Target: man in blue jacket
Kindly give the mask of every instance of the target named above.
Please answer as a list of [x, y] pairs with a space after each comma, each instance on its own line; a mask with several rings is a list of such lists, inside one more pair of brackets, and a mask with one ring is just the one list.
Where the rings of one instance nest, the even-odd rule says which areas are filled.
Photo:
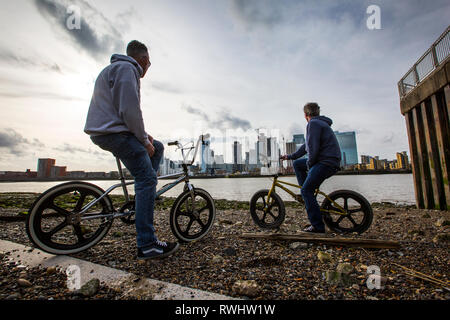
[[157, 173], [164, 149], [163, 144], [155, 139], [145, 131], [140, 102], [140, 78], [144, 77], [151, 64], [147, 48], [144, 44], [134, 40], [127, 45], [127, 55], [114, 54], [111, 58], [111, 64], [102, 70], [96, 81], [88, 113], [84, 131], [89, 134], [92, 141], [101, 148], [111, 152], [122, 161], [135, 179], [135, 209], [138, 253], [137, 254], [138, 259], [150, 259], [168, 256], [178, 249], [178, 243], [170, 243], [159, 241], [156, 236], [153, 222], [157, 180]]
[[[308, 122], [306, 130], [306, 142], [295, 152], [291, 154], [282, 156], [282, 160], [294, 160], [293, 165], [299, 185], [302, 186], [301, 195], [304, 201], [308, 216], [311, 225], [303, 230], [306, 232], [319, 233], [325, 233], [325, 227], [317, 200], [314, 194], [315, 190], [319, 188], [323, 181], [336, 173], [340, 169], [341, 153], [339, 145], [336, 136], [331, 128], [332, 120], [324, 116], [320, 116], [320, 106], [316, 103], [307, 103], [304, 107], [304, 112], [305, 118]], [[308, 159], [299, 159], [306, 154], [308, 154]]]

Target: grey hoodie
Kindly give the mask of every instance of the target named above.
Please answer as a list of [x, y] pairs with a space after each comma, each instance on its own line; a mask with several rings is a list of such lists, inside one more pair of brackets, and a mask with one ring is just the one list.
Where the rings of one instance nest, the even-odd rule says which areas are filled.
[[150, 144], [144, 125], [140, 103], [140, 79], [143, 72], [142, 67], [131, 57], [123, 55], [115, 54], [111, 58], [111, 64], [102, 70], [96, 81], [92, 98], [87, 116], [84, 132], [91, 136], [95, 136], [113, 133], [124, 132], [131, 132], [145, 146]]

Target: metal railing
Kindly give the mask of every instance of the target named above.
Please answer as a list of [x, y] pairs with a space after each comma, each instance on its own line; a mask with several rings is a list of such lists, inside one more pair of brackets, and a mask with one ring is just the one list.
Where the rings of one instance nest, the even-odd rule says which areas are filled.
[[450, 54], [450, 25], [433, 44], [422, 56], [405, 75], [398, 83], [398, 87], [400, 98], [404, 97], [430, 74], [434, 70], [448, 58]]

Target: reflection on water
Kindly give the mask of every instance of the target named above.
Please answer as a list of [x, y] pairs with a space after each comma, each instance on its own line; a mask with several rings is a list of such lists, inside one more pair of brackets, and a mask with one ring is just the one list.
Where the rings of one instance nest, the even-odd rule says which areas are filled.
[[[371, 202], [379, 202], [383, 201], [400, 203], [415, 204], [413, 180], [412, 174], [385, 174], [383, 175], [342, 175], [334, 176], [324, 182], [320, 189], [327, 193], [340, 189], [349, 189], [360, 193], [364, 196]], [[263, 178], [226, 178], [204, 179], [192, 179], [191, 182], [195, 187], [199, 187], [208, 191], [214, 198], [221, 199], [248, 201], [255, 192], [261, 189], [266, 189], [270, 188], [272, 181], [272, 177], [265, 177]], [[0, 192], [42, 192], [62, 182], [12, 182], [10, 183], [0, 183]], [[166, 196], [175, 197], [183, 191], [183, 184], [180, 184], [175, 187], [164, 194]], [[117, 181], [88, 181], [97, 185], [105, 190]], [[284, 200], [292, 200], [289, 195], [282, 190], [278, 192]], [[293, 183], [297, 182], [295, 177], [292, 176], [288, 177], [281, 177], [280, 179]], [[158, 188], [171, 181], [173, 180], [160, 180], [158, 184]], [[123, 189], [117, 188], [111, 193], [116, 194], [121, 194]], [[129, 185], [128, 189], [130, 193], [134, 193], [134, 187]], [[296, 189], [292, 187], [288, 188], [292, 190]]]

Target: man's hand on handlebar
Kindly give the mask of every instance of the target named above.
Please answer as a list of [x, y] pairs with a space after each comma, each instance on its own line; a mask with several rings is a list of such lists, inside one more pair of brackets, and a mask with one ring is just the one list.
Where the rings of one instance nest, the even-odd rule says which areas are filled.
[[288, 160], [288, 156], [286, 155], [282, 155], [281, 157], [280, 155], [280, 160]]

